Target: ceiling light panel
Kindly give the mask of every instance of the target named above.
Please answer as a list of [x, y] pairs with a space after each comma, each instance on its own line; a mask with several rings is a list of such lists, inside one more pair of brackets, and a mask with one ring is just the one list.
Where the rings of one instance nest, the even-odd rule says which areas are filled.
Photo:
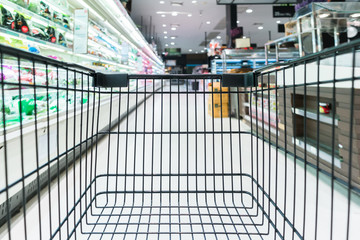
[[183, 2], [179, 1], [172, 1], [171, 4], [171, 6], [175, 6], [179, 7], [183, 6]]

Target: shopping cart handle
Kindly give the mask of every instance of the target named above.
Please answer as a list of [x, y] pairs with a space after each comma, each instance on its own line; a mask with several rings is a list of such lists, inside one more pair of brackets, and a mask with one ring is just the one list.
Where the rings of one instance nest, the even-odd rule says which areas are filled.
[[94, 87], [128, 87], [128, 74], [110, 73], [105, 73], [97, 72], [95, 75], [94, 83]]
[[257, 86], [257, 77], [256, 79], [253, 72], [249, 72], [251, 73], [237, 74], [223, 74], [222, 79], [222, 86], [225, 87], [252, 87]]

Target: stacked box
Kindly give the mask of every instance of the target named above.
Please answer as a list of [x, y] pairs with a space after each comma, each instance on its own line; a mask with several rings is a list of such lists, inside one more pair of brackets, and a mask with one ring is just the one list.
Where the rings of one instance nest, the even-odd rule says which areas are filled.
[[216, 118], [221, 118], [221, 117], [225, 118], [229, 117], [229, 92], [229, 88], [227, 87], [221, 87], [219, 82], [215, 82], [215, 83], [209, 85], [209, 91], [215, 93], [210, 94], [209, 98], [208, 99], [208, 114], [213, 117]]

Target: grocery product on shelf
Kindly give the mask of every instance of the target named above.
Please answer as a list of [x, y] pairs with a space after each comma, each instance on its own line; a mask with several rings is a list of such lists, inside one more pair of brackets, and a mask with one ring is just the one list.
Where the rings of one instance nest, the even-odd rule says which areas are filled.
[[14, 22], [12, 23], [11, 28], [13, 30], [22, 32], [22, 33], [30, 35], [29, 27], [25, 18], [21, 13], [16, 13]]
[[48, 41], [53, 42], [51, 43], [56, 43], [56, 39], [57, 41], [56, 36], [55, 29], [52, 27], [48, 26], [46, 29], [46, 33], [48, 34]]
[[12, 13], [4, 7], [0, 5], [1, 11], [1, 25], [5, 27], [11, 29], [12, 27], [12, 23], [13, 25], [14, 19]]
[[12, 2], [22, 7], [26, 7], [26, 2], [25, 4], [24, 0], [10, 0], [10, 2]]
[[43, 29], [39, 26], [33, 25], [32, 28], [32, 36], [40, 39], [46, 41], [48, 40], [48, 36], [46, 32], [44, 30], [46, 29]]
[[51, 15], [50, 8], [47, 4], [42, 1], [40, 1], [40, 15], [50, 20], [51, 19]]

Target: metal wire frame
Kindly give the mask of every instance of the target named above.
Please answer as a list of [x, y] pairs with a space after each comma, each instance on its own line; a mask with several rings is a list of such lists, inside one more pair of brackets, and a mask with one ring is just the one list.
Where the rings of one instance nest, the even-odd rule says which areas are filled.
[[[104, 88], [91, 86], [96, 73], [83, 67], [65, 64], [0, 47], [1, 71], [3, 77], [5, 59], [12, 58], [18, 69], [25, 63], [34, 71], [38, 68], [46, 68], [45, 81], [33, 73], [33, 84], [23, 83], [20, 70], [16, 82], [1, 81], [4, 178], [0, 190], [0, 195], [4, 201], [0, 208], [3, 219], [0, 233], [7, 239], [80, 239], [84, 238], [158, 239], [356, 239], [356, 228], [359, 193], [356, 159], [358, 153], [353, 151], [354, 136], [356, 132], [355, 115], [356, 84], [359, 79], [356, 60], [359, 54], [359, 41], [292, 62], [279, 68], [267, 67], [254, 73], [254, 87], [231, 88], [217, 92], [206, 83], [225, 82], [223, 75], [159, 75], [155, 76], [129, 75], [130, 84], [128, 88]], [[38, 114], [35, 106], [33, 119], [20, 118], [16, 127], [8, 126], [5, 102], [9, 88], [15, 88], [19, 97], [19, 107], [21, 116], [24, 93], [32, 95], [37, 107], [38, 95], [46, 93], [45, 115]], [[297, 95], [310, 96], [315, 90], [315, 107], [328, 96], [334, 109], [330, 115], [331, 163], [325, 163], [322, 155], [321, 118], [319, 107], [315, 108], [315, 130], [308, 129], [311, 98], [296, 99]], [[336, 134], [339, 130], [335, 129], [341, 92], [348, 96], [348, 156], [341, 164], [348, 164], [339, 170], [335, 163]], [[247, 124], [237, 118], [229, 118], [223, 110], [226, 106], [223, 98], [228, 95], [231, 107], [242, 96], [249, 96], [249, 115]], [[213, 118], [207, 112], [209, 105], [214, 107], [216, 96], [220, 98], [220, 119]], [[348, 74], [338, 75], [344, 64], [338, 65], [344, 58], [351, 60]], [[309, 150], [310, 137], [309, 131], [315, 132], [315, 154]], [[299, 127], [303, 129], [303, 148], [295, 143]], [[322, 69], [331, 61], [331, 78], [324, 78]], [[17, 133], [16, 139], [19, 158], [13, 155], [13, 132]], [[49, 96], [54, 89], [57, 111], [51, 112], [52, 100]], [[295, 107], [301, 102], [303, 106], [303, 118], [298, 118]], [[186, 80], [184, 86], [169, 84], [173, 78]], [[270, 112], [272, 101], [271, 97], [275, 97], [274, 116], [272, 128]], [[65, 109], [60, 110], [61, 95], [65, 92]], [[330, 209], [323, 209], [324, 199], [329, 199]], [[240, 107], [228, 114], [240, 116]], [[199, 83], [200, 89], [190, 87], [191, 82]], [[26, 165], [31, 160], [36, 164], [29, 170]], [[309, 71], [314, 71], [316, 78], [309, 78]], [[31, 145], [35, 151], [32, 155], [27, 152]], [[339, 89], [339, 84], [346, 84], [346, 90]], [[50, 71], [56, 74], [50, 82]], [[10, 166], [18, 160], [17, 169]], [[42, 139], [40, 135], [44, 128], [46, 133]], [[60, 81], [61, 74], [66, 81]]]

